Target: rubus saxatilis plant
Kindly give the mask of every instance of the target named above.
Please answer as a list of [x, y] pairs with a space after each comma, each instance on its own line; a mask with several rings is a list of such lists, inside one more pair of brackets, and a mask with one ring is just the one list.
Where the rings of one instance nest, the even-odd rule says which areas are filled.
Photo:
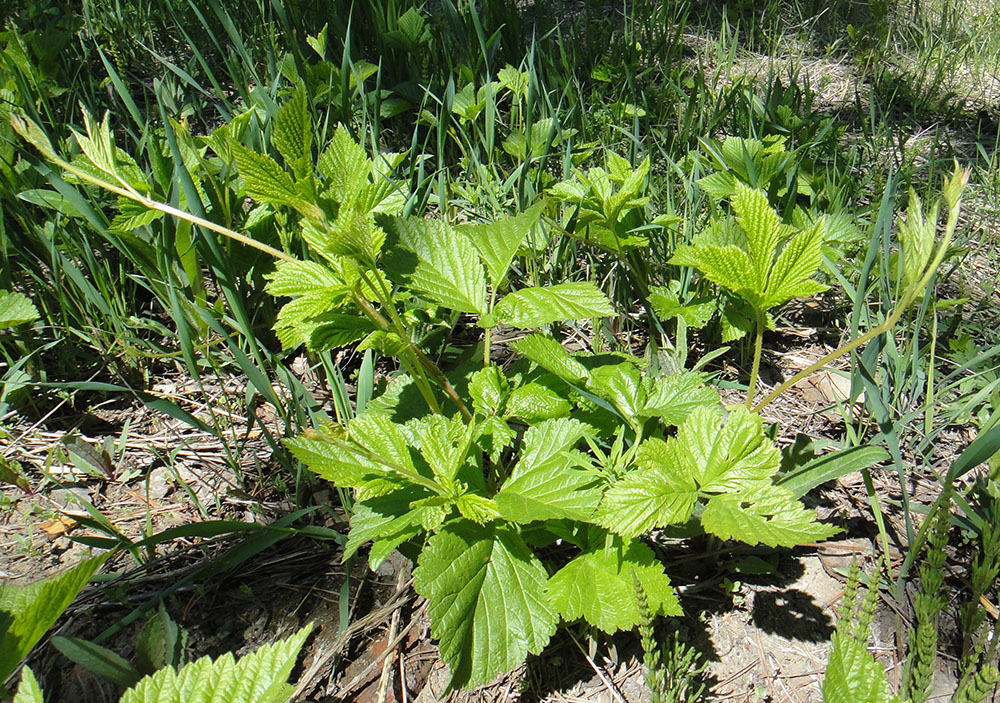
[[[799, 502], [796, 493], [775, 483], [781, 458], [757, 414], [742, 406], [726, 407], [698, 372], [657, 373], [632, 355], [570, 353], [550, 335], [530, 331], [568, 320], [599, 318], [614, 314], [610, 301], [590, 282], [569, 282], [547, 287], [518, 287], [509, 272], [519, 249], [545, 205], [491, 223], [460, 225], [398, 214], [406, 191], [391, 176], [395, 156], [372, 159], [340, 129], [314, 163], [310, 117], [303, 90], [294, 91], [274, 122], [270, 143], [282, 161], [231, 140], [211, 148], [231, 154], [247, 195], [263, 205], [297, 212], [306, 261], [151, 198], [129, 169], [129, 179], [120, 173], [125, 156], [114, 146], [107, 123], [86, 118], [87, 134], [74, 135], [85, 163], [64, 161], [36, 126], [19, 116], [14, 127], [56, 165], [85, 182], [266, 251], [278, 259], [269, 290], [289, 299], [275, 325], [284, 345], [320, 350], [355, 342], [398, 360], [405, 372], [355, 418], [341, 426], [319, 427], [287, 441], [292, 452], [317, 474], [355, 493], [345, 557], [370, 542], [369, 561], [374, 568], [395, 548], [407, 545], [418, 555], [413, 585], [428, 600], [431, 622], [454, 687], [476, 686], [522, 663], [529, 653], [541, 653], [560, 623], [582, 619], [607, 633], [634, 627], [642, 621], [635, 582], [646, 596], [646, 615], [677, 615], [682, 611], [669, 579], [642, 535], [672, 525], [752, 544], [792, 546], [824, 539], [837, 532]], [[479, 363], [445, 373], [414, 340], [411, 310], [417, 307], [468, 315], [484, 331]], [[501, 325], [526, 332], [509, 346], [521, 357], [506, 371], [491, 360], [491, 332]]]

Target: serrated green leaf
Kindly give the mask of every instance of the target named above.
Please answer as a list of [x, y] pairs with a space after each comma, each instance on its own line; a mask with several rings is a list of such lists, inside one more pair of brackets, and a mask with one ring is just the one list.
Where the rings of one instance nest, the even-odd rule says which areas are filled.
[[[348, 537], [344, 547], [343, 561], [349, 559], [367, 540], [382, 541], [384, 550], [391, 544], [393, 549], [401, 543], [423, 531], [419, 515], [411, 510], [411, 506], [414, 502], [429, 497], [429, 493], [420, 487], [405, 485], [383, 495], [371, 496], [362, 501], [356, 501], [352, 507]], [[374, 570], [378, 567], [378, 553], [370, 554], [370, 564]]]
[[485, 524], [490, 521], [496, 519], [499, 515], [499, 509], [494, 501], [486, 497], [471, 493], [465, 493], [459, 497], [456, 502], [456, 506], [463, 517], [479, 524]]
[[493, 289], [500, 289], [505, 279], [511, 262], [519, 247], [540, 216], [544, 203], [540, 202], [514, 217], [507, 217], [488, 224], [466, 225], [459, 225], [455, 229], [470, 239], [485, 264]]
[[685, 523], [690, 517], [698, 498], [698, 487], [692, 476], [679, 468], [685, 459], [680, 455], [676, 443], [653, 438], [645, 441], [637, 453], [638, 468], [630, 472], [607, 491], [594, 518], [595, 522], [626, 538], [633, 538], [656, 527]]
[[327, 185], [324, 195], [349, 208], [353, 207], [367, 183], [372, 170], [372, 166], [363, 148], [357, 144], [344, 126], [339, 125], [326, 149], [320, 155], [318, 164], [321, 175], [325, 178]]
[[130, 199], [121, 197], [118, 201], [118, 212], [108, 229], [113, 232], [130, 232], [138, 228], [146, 226], [164, 217], [164, 213], [158, 210], [150, 209]]
[[571, 622], [580, 618], [609, 634], [636, 626], [641, 620], [635, 587], [635, 576], [645, 591], [649, 608], [655, 615], [675, 616], [683, 613], [663, 568], [650, 548], [640, 542], [631, 539], [624, 546], [619, 539], [608, 547], [601, 541], [583, 552], [556, 573], [548, 582], [547, 591], [551, 603], [557, 609], [564, 620]]
[[838, 633], [834, 633], [831, 638], [830, 655], [822, 689], [824, 703], [898, 703], [898, 697], [892, 694], [887, 681], [885, 669], [874, 659], [864, 646], [852, 637], [843, 637]]
[[937, 221], [937, 208], [932, 208], [931, 217], [925, 218], [921, 200], [911, 187], [906, 216], [898, 219], [898, 236], [903, 254], [903, 275], [904, 285], [908, 288], [917, 282], [923, 273], [932, 255]]
[[245, 703], [278, 703], [287, 697], [288, 688], [287, 681], [301, 648], [313, 627], [309, 624], [287, 639], [261, 647], [255, 652], [236, 660], [230, 652], [213, 661], [210, 657], [203, 657], [177, 670], [167, 668], [143, 679], [134, 687], [125, 692], [119, 703], [231, 703], [236, 700]]
[[644, 404], [638, 414], [643, 417], [659, 417], [668, 425], [681, 425], [697, 407], [718, 406], [719, 396], [714, 390], [704, 385], [704, 378], [698, 373], [682, 372], [677, 374], [657, 376], [653, 379]]
[[550, 337], [537, 334], [532, 334], [509, 344], [513, 349], [532, 362], [561, 378], [571, 383], [580, 383], [590, 375], [587, 368], [580, 362], [572, 357], [558, 341]]
[[39, 319], [39, 313], [31, 301], [21, 293], [15, 292], [0, 291], [0, 330], [29, 322]]
[[407, 428], [411, 433], [412, 441], [428, 464], [434, 476], [446, 485], [456, 479], [460, 467], [466, 455], [464, 436], [467, 427], [459, 419], [448, 419], [441, 415], [431, 415], [408, 423]]
[[495, 313], [500, 319], [517, 328], [527, 328], [538, 327], [558, 321], [607, 317], [615, 314], [607, 297], [590, 282], [571, 282], [545, 287], [525, 288], [509, 294], [496, 305]]
[[417, 592], [428, 599], [432, 633], [438, 640], [442, 657], [452, 670], [451, 687], [471, 687], [484, 683], [522, 663], [528, 653], [540, 653], [556, 630], [557, 616], [544, 593], [547, 576], [545, 568], [519, 536], [507, 528], [494, 525], [485, 527], [463, 520], [449, 524], [429, 539], [419, 558], [413, 581]]
[[625, 362], [617, 365], [604, 364], [592, 370], [586, 387], [596, 395], [610, 402], [626, 421], [633, 421], [646, 403], [646, 394], [641, 373], [634, 363]]
[[260, 154], [238, 143], [234, 143], [230, 146], [240, 174], [244, 181], [244, 192], [259, 202], [296, 207], [304, 203], [291, 177], [276, 161], [266, 154]]
[[310, 331], [305, 341], [308, 349], [313, 352], [320, 353], [349, 346], [365, 337], [376, 330], [374, 324], [367, 318], [354, 314], [347, 314], [331, 311], [314, 318], [313, 322], [314, 326]]
[[700, 188], [706, 192], [710, 197], [716, 200], [723, 200], [732, 196], [735, 192], [735, 186], [736, 180], [734, 176], [731, 172], [723, 171], [719, 171], [697, 180], [696, 182]]
[[469, 393], [473, 400], [473, 407], [478, 411], [490, 415], [496, 415], [502, 413], [506, 398], [509, 392], [509, 383], [502, 370], [493, 364], [476, 371], [469, 380]]
[[824, 291], [828, 287], [809, 279], [818, 270], [821, 260], [821, 253], [825, 230], [825, 222], [820, 220], [809, 229], [792, 236], [784, 245], [769, 274], [766, 291], [762, 307], [768, 308], [780, 305], [795, 297], [805, 297]]
[[695, 408], [679, 429], [676, 439], [685, 473], [693, 477], [704, 494], [739, 492], [770, 480], [780, 467], [780, 453], [765, 435], [760, 417], [741, 406], [730, 407], [724, 418], [716, 406]]
[[670, 287], [664, 286], [654, 286], [650, 288], [649, 302], [658, 316], [662, 320], [669, 320], [678, 316], [683, 317], [688, 326], [692, 328], [701, 328], [709, 321], [715, 312], [717, 305], [717, 300], [707, 297], [698, 298], [686, 303], [682, 303], [674, 287], [679, 290], [679, 281], [672, 281]]
[[268, 282], [266, 288], [267, 292], [275, 297], [286, 296], [300, 296], [319, 291], [332, 290], [337, 290], [348, 285], [339, 272], [321, 264], [308, 261], [297, 260], [293, 261], [277, 261], [274, 272], [266, 276]]
[[789, 547], [826, 539], [840, 531], [834, 526], [817, 522], [815, 512], [805, 508], [786, 490], [770, 484], [764, 484], [741, 492], [717, 495], [710, 498], [701, 517], [702, 526], [705, 531], [722, 539], [737, 539], [752, 546], [761, 543], [771, 547], [783, 546]]
[[86, 559], [62, 574], [25, 586], [0, 584], [0, 625], [6, 625], [0, 633], [0, 681], [4, 681], [54, 623], [82, 589], [95, 571], [106, 559], [105, 555]]
[[547, 419], [559, 418], [569, 415], [572, 405], [564, 396], [551, 386], [538, 381], [532, 381], [516, 388], [511, 392], [506, 405], [505, 417], [517, 417], [529, 424], [535, 424]]
[[310, 172], [312, 164], [312, 127], [304, 84], [300, 84], [293, 92], [289, 100], [279, 109], [275, 119], [272, 135], [272, 142], [286, 162], [292, 169], [297, 179], [301, 179]]
[[434, 302], [460, 312], [483, 314], [487, 313], [485, 272], [475, 248], [468, 239], [443, 222], [421, 218], [397, 218], [392, 220], [394, 230], [398, 237], [400, 249], [386, 256], [385, 265], [388, 273], [405, 282], [416, 292]]
[[491, 462], [499, 463], [503, 450], [512, 445], [516, 433], [505, 421], [498, 417], [489, 417], [479, 427], [480, 434], [476, 441], [479, 447], [489, 455]]
[[36, 679], [30, 667], [25, 666], [22, 670], [20, 683], [13, 699], [13, 703], [44, 703], [42, 692]]

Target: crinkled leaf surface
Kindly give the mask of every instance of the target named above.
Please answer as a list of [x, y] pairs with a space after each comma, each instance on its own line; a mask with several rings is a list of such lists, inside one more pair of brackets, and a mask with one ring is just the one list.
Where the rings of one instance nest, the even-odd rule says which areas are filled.
[[613, 365], [607, 364], [596, 367], [591, 372], [587, 388], [596, 395], [612, 403], [615, 408], [626, 420], [631, 421], [639, 414], [639, 410], [646, 404], [646, 394], [641, 373], [634, 363], [625, 362]]
[[540, 520], [565, 518], [579, 520], [588, 520], [600, 500], [601, 494], [596, 475], [585, 469], [589, 463], [586, 456], [575, 448], [586, 432], [586, 426], [575, 420], [563, 418], [544, 421], [528, 429], [524, 438], [520, 459], [503, 488], [494, 498], [502, 517], [514, 522], [525, 523]]
[[780, 453], [764, 434], [761, 419], [741, 406], [730, 407], [725, 415], [716, 407], [697, 407], [679, 428], [677, 437], [672, 441], [677, 444], [683, 473], [694, 478], [703, 493], [710, 494], [738, 491], [769, 480], [780, 466]]
[[559, 321], [605, 317], [613, 315], [614, 311], [607, 297], [590, 282], [571, 282], [545, 287], [524, 288], [509, 294], [497, 304], [495, 312], [500, 319], [515, 327], [522, 328], [532, 328]]
[[642, 417], [659, 417], [668, 425], [680, 425], [698, 407], [718, 406], [719, 396], [713, 389], [705, 386], [704, 379], [700, 374], [691, 372], [682, 372], [677, 374], [657, 376], [653, 379], [643, 407], [639, 413]]
[[644, 441], [637, 455], [637, 468], [613, 485], [605, 494], [594, 521], [618, 534], [628, 538], [635, 537], [656, 527], [682, 523], [689, 520], [698, 497], [698, 487], [691, 475], [684, 472], [683, 461], [673, 440], [666, 442], [655, 438]]
[[828, 664], [822, 687], [824, 703], [898, 703], [898, 697], [892, 694], [887, 681], [885, 669], [874, 659], [864, 646], [852, 637], [843, 637], [838, 633], [833, 633], [831, 640], [831, 646]]
[[299, 179], [310, 171], [312, 163], [312, 125], [308, 108], [305, 87], [300, 84], [293, 92], [291, 98], [279, 109], [274, 122], [272, 137], [272, 142]]
[[36, 679], [30, 667], [25, 666], [22, 670], [21, 679], [20, 683], [13, 699], [13, 703], [44, 703], [43, 695]]
[[252, 703], [281, 703], [290, 693], [287, 681], [302, 646], [311, 629], [311, 624], [285, 640], [260, 647], [257, 651], [236, 660], [230, 652], [213, 661], [210, 657], [203, 657], [177, 670], [165, 668], [143, 679], [121, 697], [120, 703]]
[[564, 620], [571, 621], [581, 618], [605, 632], [610, 633], [632, 628], [639, 623], [640, 616], [633, 573], [645, 592], [650, 610], [655, 614], [680, 615], [682, 610], [663, 568], [649, 547], [637, 540], [629, 540], [623, 545], [619, 538], [606, 547], [604, 540], [591, 540], [591, 546], [558, 571], [548, 582], [547, 590], [549, 598]]
[[394, 251], [386, 256], [385, 265], [389, 273], [404, 281], [416, 292], [434, 302], [457, 311], [486, 314], [486, 281], [484, 269], [475, 248], [469, 240], [441, 221], [410, 217], [393, 219], [393, 227], [398, 235], [401, 251]]
[[734, 493], [714, 496], [709, 500], [700, 520], [705, 531], [722, 539], [736, 539], [748, 544], [764, 544], [771, 547], [784, 546], [789, 547], [826, 539], [840, 531], [837, 527], [817, 522], [815, 512], [804, 507], [786, 490], [768, 483], [755, 488]]
[[548, 578], [544, 567], [516, 532], [495, 525], [485, 526], [462, 520], [447, 525], [430, 539], [421, 554], [413, 577], [416, 590], [428, 599], [432, 633], [438, 639], [442, 658], [452, 668], [451, 686], [470, 687], [484, 683], [522, 663], [528, 653], [540, 653], [556, 629], [557, 615], [543, 592]]
[[531, 381], [518, 387], [511, 392], [506, 408], [506, 416], [519, 418], [530, 424], [535, 424], [543, 420], [561, 417], [568, 415], [572, 407], [566, 397], [550, 384], [539, 381]]

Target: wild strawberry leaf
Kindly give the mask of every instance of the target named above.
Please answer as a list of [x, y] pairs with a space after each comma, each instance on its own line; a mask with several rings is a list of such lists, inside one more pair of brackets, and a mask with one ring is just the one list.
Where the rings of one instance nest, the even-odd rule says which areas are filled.
[[607, 297], [590, 282], [572, 282], [543, 287], [524, 288], [509, 294], [497, 304], [495, 312], [498, 318], [511, 325], [521, 329], [538, 327], [558, 321], [597, 318], [614, 315], [614, 311]]
[[[590, 546], [551, 577], [546, 590], [550, 601], [565, 621], [570, 622], [580, 618], [609, 634], [634, 627], [641, 621], [635, 586], [636, 576], [646, 595], [650, 610], [657, 615], [673, 616], [683, 614], [680, 605], [661, 564], [648, 546], [636, 540], [630, 540], [624, 543], [617, 538], [608, 546], [603, 539], [591, 539]], [[603, 532], [595, 529], [598, 536]]]
[[540, 653], [555, 631], [558, 618], [544, 593], [547, 577], [546, 569], [519, 536], [508, 528], [494, 524], [484, 527], [465, 519], [447, 525], [429, 539], [419, 558], [413, 581], [417, 592], [428, 599], [432, 633], [438, 640], [442, 657], [452, 670], [451, 687], [470, 687], [485, 683], [498, 674], [509, 670], [523, 662], [528, 653]]

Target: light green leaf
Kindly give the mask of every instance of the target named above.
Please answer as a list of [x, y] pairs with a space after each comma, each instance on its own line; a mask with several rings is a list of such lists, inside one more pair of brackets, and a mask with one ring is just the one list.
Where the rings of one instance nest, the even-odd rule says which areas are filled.
[[516, 522], [525, 523], [540, 520], [564, 518], [579, 520], [587, 520], [597, 506], [601, 495], [597, 475], [587, 470], [589, 463], [587, 456], [575, 448], [588, 429], [579, 421], [563, 418], [543, 422], [528, 429], [524, 438], [520, 459], [502, 489], [494, 498], [503, 518]]
[[736, 180], [732, 172], [720, 171], [711, 174], [696, 181], [699, 187], [715, 200], [723, 200], [732, 196], [735, 191]]
[[755, 276], [748, 287], [761, 293], [766, 289], [768, 273], [780, 243], [788, 235], [787, 228], [783, 226], [779, 215], [769, 204], [766, 193], [738, 182], [731, 202], [738, 223], [747, 236], [748, 248], [753, 264]]
[[485, 314], [487, 310], [485, 273], [475, 248], [469, 240], [441, 221], [410, 217], [392, 219], [401, 247], [412, 254], [398, 253], [386, 256], [385, 266], [389, 272], [404, 280], [415, 291], [433, 302], [461, 312]]
[[0, 330], [29, 322], [39, 319], [39, 313], [30, 300], [21, 293], [15, 292], [0, 291]]
[[572, 408], [570, 402], [556, 390], [545, 384], [537, 381], [533, 381], [522, 385], [513, 390], [510, 394], [506, 407], [505, 417], [517, 417], [529, 424], [535, 424], [543, 420], [567, 416]]
[[706, 297], [698, 298], [687, 303], [682, 303], [679, 298], [678, 293], [680, 286], [678, 281], [671, 281], [671, 286], [653, 286], [650, 290], [649, 302], [658, 316], [662, 320], [669, 320], [678, 316], [683, 317], [688, 326], [692, 328], [701, 328], [709, 321], [715, 312], [718, 303], [715, 299]]
[[291, 97], [279, 110], [276, 116], [272, 133], [272, 142], [286, 162], [292, 169], [297, 179], [301, 179], [310, 172], [312, 164], [312, 127], [304, 85], [300, 84], [293, 92]]
[[928, 264], [933, 251], [937, 218], [937, 206], [932, 209], [929, 217], [925, 218], [921, 201], [911, 187], [906, 216], [898, 219], [898, 235], [903, 254], [903, 273], [904, 285], [907, 289], [919, 280]]
[[616, 409], [627, 421], [632, 422], [638, 416], [640, 409], [646, 404], [646, 394], [641, 373], [634, 363], [625, 362], [620, 364], [612, 365], [605, 364], [593, 369], [586, 387], [596, 395], [612, 403]]
[[86, 559], [62, 574], [24, 586], [17, 586], [0, 583], [0, 658], [0, 682], [5, 680], [71, 603], [95, 571], [107, 559], [105, 555]]
[[372, 166], [364, 149], [357, 144], [344, 126], [340, 125], [326, 148], [320, 156], [318, 166], [328, 185], [324, 194], [343, 206], [352, 208], [368, 182], [372, 170]]
[[491, 461], [498, 463], [505, 448], [512, 445], [516, 432], [502, 419], [496, 416], [487, 418], [479, 427], [479, 435], [477, 442], [481, 449], [489, 455]]
[[806, 297], [826, 290], [828, 287], [810, 279], [819, 267], [826, 223], [821, 219], [810, 228], [793, 236], [785, 243], [770, 272], [763, 307], [768, 308], [780, 305], [795, 297]]
[[467, 519], [482, 525], [499, 517], [499, 509], [494, 501], [486, 497], [471, 493], [465, 493], [459, 497], [456, 502], [456, 506], [463, 517]]
[[780, 467], [780, 452], [765, 436], [760, 417], [741, 406], [730, 407], [724, 418], [717, 407], [696, 407], [679, 428], [676, 440], [685, 474], [694, 478], [703, 494], [728, 493], [742, 491], [769, 480]]
[[493, 364], [475, 372], [470, 379], [469, 386], [469, 393], [473, 400], [473, 405], [476, 410], [491, 415], [501, 414], [509, 391], [509, 383], [502, 370]]
[[428, 599], [432, 633], [438, 640], [442, 657], [452, 670], [452, 687], [471, 687], [484, 683], [522, 663], [528, 653], [540, 653], [556, 630], [557, 617], [544, 593], [547, 576], [545, 568], [519, 536], [507, 528], [494, 525], [485, 527], [463, 520], [447, 525], [430, 539], [420, 555], [414, 578], [416, 591]]
[[498, 290], [505, 280], [511, 262], [519, 247], [540, 216], [544, 203], [540, 202], [514, 217], [507, 217], [488, 224], [460, 225], [454, 229], [468, 237], [480, 255], [489, 275], [491, 287]]
[[448, 419], [441, 415], [431, 415], [406, 424], [412, 435], [413, 442], [427, 462], [435, 477], [445, 485], [454, 480], [466, 455], [465, 448], [461, 442], [466, 426], [459, 419]]
[[614, 315], [614, 311], [607, 297], [590, 282], [573, 282], [544, 287], [525, 288], [509, 294], [496, 306], [495, 312], [500, 319], [518, 328], [526, 328], [537, 327], [557, 321], [596, 318]]
[[786, 490], [770, 484], [765, 484], [737, 493], [729, 493], [710, 497], [701, 519], [704, 530], [722, 539], [735, 539], [751, 545], [761, 543], [771, 547], [782, 546], [789, 547], [826, 539], [840, 531], [837, 527], [817, 522], [815, 512], [805, 508]]
[[43, 696], [40, 687], [30, 667], [25, 666], [22, 670], [21, 679], [17, 690], [13, 699], [13, 703], [44, 703]]
[[698, 498], [698, 487], [679, 453], [676, 443], [653, 438], [646, 440], [640, 448], [637, 457], [638, 468], [630, 472], [607, 491], [594, 519], [599, 524], [626, 538], [633, 538], [656, 527], [685, 523], [690, 517]]
[[134, 687], [125, 692], [119, 703], [232, 703], [237, 700], [243, 703], [279, 703], [289, 696], [288, 679], [299, 652], [313, 626], [308, 625], [287, 639], [261, 647], [255, 652], [236, 660], [230, 652], [213, 661], [210, 657], [203, 657], [177, 670], [165, 668], [143, 679]]
[[863, 645], [852, 637], [843, 637], [838, 633], [834, 633], [831, 638], [830, 655], [822, 689], [824, 703], [898, 703], [898, 697], [892, 694], [887, 681], [885, 669], [876, 661]]
[[589, 372], [583, 364], [571, 356], [559, 342], [551, 337], [538, 334], [532, 334], [509, 344], [513, 349], [534, 363], [561, 378], [571, 383], [580, 383], [589, 376]]
[[268, 283], [266, 289], [268, 293], [276, 297], [285, 296], [299, 296], [320, 291], [345, 289], [349, 286], [339, 273], [328, 267], [318, 263], [308, 261], [297, 260], [293, 261], [277, 261], [274, 272], [266, 276]]
[[592, 540], [590, 548], [581, 553], [555, 574], [548, 582], [547, 591], [550, 601], [566, 622], [581, 618], [609, 634], [637, 626], [641, 618], [638, 605], [634, 578], [637, 577], [646, 594], [649, 608], [656, 615], [675, 616], [683, 613], [663, 568], [650, 548], [634, 539], [622, 546], [620, 538], [610, 545], [605, 547], [604, 541]]
[[639, 413], [642, 417], [659, 417], [668, 425], [680, 425], [697, 407], [718, 406], [719, 396], [713, 389], [704, 385], [704, 378], [699, 373], [683, 372], [677, 374], [657, 376], [652, 381], [652, 386], [647, 395], [645, 404]]
[[297, 189], [291, 177], [276, 161], [266, 154], [260, 154], [238, 143], [234, 143], [230, 146], [240, 174], [244, 181], [244, 190], [247, 195], [260, 202], [293, 207], [310, 216], [323, 216], [316, 205], [305, 200]]

